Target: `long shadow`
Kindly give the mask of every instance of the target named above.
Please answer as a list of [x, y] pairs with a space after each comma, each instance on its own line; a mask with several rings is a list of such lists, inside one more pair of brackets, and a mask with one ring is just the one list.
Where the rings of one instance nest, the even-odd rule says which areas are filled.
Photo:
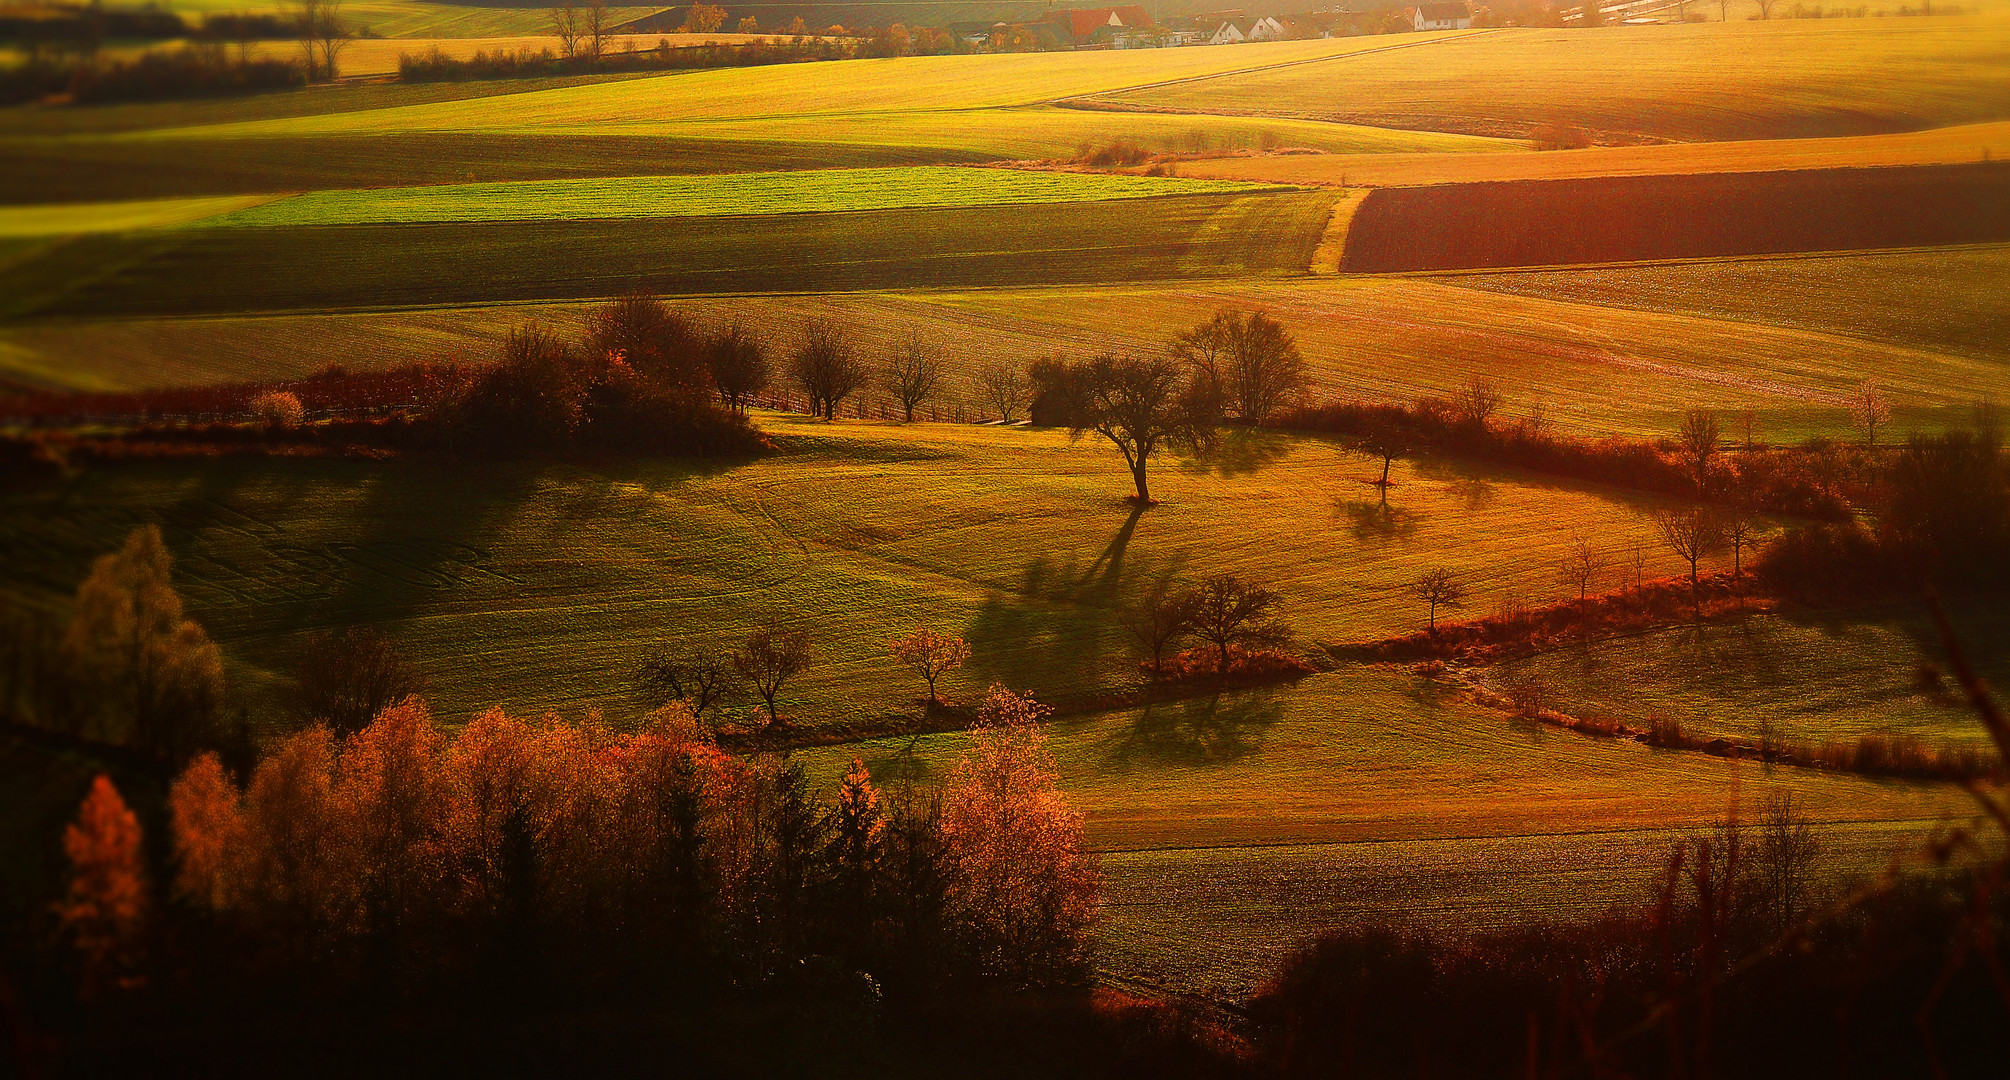
[[1013, 588], [989, 591], [963, 632], [973, 651], [966, 670], [978, 686], [995, 682], [1049, 696], [1095, 689], [1118, 657], [1130, 654], [1130, 636], [1118, 625], [1117, 610], [1152, 577], [1176, 573], [1186, 556], [1139, 558], [1130, 551], [1146, 508], [1134, 506], [1103, 549], [1085, 565], [1076, 559], [1041, 555], [1028, 560]]
[[1215, 764], [1235, 761], [1259, 750], [1265, 733], [1282, 719], [1282, 698], [1270, 693], [1227, 694], [1217, 693], [1212, 696], [1146, 706], [1132, 722], [1113, 737], [1104, 755], [1106, 766], [1117, 769], [1170, 764]]
[[1278, 432], [1246, 428], [1231, 428], [1223, 431], [1215, 446], [1204, 453], [1179, 460], [1178, 467], [1184, 472], [1195, 475], [1204, 475], [1212, 472], [1225, 479], [1256, 472], [1287, 456], [1293, 448], [1293, 440]]
[[1337, 497], [1332, 500], [1335, 520], [1345, 521], [1356, 539], [1364, 543], [1396, 541], [1409, 538], [1417, 532], [1421, 524], [1421, 517], [1414, 512], [1381, 500], [1349, 499]]

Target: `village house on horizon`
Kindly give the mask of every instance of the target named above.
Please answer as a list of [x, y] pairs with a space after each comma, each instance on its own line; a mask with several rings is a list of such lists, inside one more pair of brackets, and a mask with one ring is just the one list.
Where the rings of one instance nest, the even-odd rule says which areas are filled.
[[1472, 16], [1469, 6], [1463, 2], [1447, 3], [1425, 3], [1409, 9], [1406, 13], [1416, 31], [1449, 30], [1460, 30], [1471, 28]]

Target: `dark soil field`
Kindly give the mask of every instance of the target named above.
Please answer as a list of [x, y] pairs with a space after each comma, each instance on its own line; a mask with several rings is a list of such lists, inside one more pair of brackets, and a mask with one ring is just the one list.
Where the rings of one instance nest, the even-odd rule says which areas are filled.
[[2010, 164], [1980, 163], [1975, 165], [1602, 178], [1384, 188], [1370, 193], [1352, 221], [1340, 269], [1365, 273], [1572, 265], [1795, 252], [1861, 250], [2010, 240]]

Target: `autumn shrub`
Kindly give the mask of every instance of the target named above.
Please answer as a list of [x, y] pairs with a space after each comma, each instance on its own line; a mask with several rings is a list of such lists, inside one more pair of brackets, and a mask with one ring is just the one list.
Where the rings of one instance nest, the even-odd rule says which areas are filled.
[[1098, 876], [1093, 858], [1081, 849], [1081, 816], [1069, 808], [1058, 790], [1058, 770], [1045, 745], [1041, 724], [1049, 709], [995, 685], [979, 708], [968, 751], [952, 770], [943, 801], [941, 827], [953, 876], [948, 896], [951, 916], [959, 921], [982, 971], [1022, 983], [1073, 981], [1088, 974], [1088, 931], [1098, 903]]
[[1083, 145], [1076, 158], [1076, 163], [1101, 168], [1134, 166], [1147, 162], [1154, 156], [1153, 152], [1140, 145], [1122, 139], [1100, 146]]
[[305, 415], [305, 409], [300, 399], [296, 394], [286, 391], [267, 391], [251, 401], [251, 411], [261, 423], [273, 428], [288, 429], [299, 426]]
[[[1159, 676], [1170, 681], [1224, 678], [1231, 680], [1261, 681], [1296, 678], [1317, 670], [1301, 657], [1281, 649], [1228, 647], [1229, 662], [1227, 672], [1223, 674], [1218, 649], [1212, 644], [1188, 648], [1166, 659], [1161, 666]], [[1150, 670], [1149, 663], [1140, 663], [1141, 669]]]
[[79, 983], [85, 998], [136, 985], [142, 957], [148, 901], [139, 822], [106, 774], [95, 777], [76, 821], [65, 829], [62, 847], [72, 867], [71, 887], [57, 909], [61, 932], [75, 949], [80, 964]]

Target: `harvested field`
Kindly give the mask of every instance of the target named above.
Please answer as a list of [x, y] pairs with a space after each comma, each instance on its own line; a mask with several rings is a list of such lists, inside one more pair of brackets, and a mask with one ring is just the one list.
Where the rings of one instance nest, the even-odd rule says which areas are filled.
[[[398, 73], [402, 54], [424, 55], [435, 49], [450, 59], [466, 60], [478, 52], [516, 54], [521, 52], [562, 54], [562, 43], [557, 37], [533, 34], [512, 36], [403, 36], [353, 41], [341, 54], [341, 73], [348, 78]], [[734, 33], [696, 34], [617, 34], [607, 37], [604, 47], [609, 54], [652, 50], [660, 40], [667, 40], [672, 47], [702, 46], [710, 44], [737, 45], [763, 39], [763, 35], [746, 35]], [[294, 50], [285, 43], [265, 43], [254, 52], [261, 55], [284, 59], [292, 57]], [[609, 9], [620, 20], [619, 12], [644, 13], [655, 9], [642, 8]], [[524, 14], [544, 15], [541, 10]]]
[[1473, 289], [1614, 308], [1674, 313], [1776, 326], [1892, 343], [1925, 350], [2010, 362], [2010, 301], [2002, 284], [2010, 279], [2010, 247], [2000, 246], [1692, 262], [1633, 267], [1485, 273], [1437, 279]]
[[1572, 124], [1606, 141], [1775, 139], [1886, 133], [2010, 119], [2010, 21], [1997, 16], [1923, 19], [1770, 20], [1593, 29], [1515, 29], [1447, 40], [1426, 50], [1368, 54], [1329, 64], [1283, 68], [1105, 95], [1107, 101], [1134, 106], [1328, 119], [1354, 123], [1525, 137], [1541, 125]]
[[1373, 187], [1620, 176], [1648, 176], [1956, 164], [2010, 158], [2010, 121], [1880, 135], [1585, 148], [1580, 150], [1481, 155], [1415, 154], [1284, 154], [1210, 158], [1180, 162], [1180, 175], [1260, 180], [1287, 183]]
[[2010, 240], [2010, 162], [1971, 165], [1535, 181], [1376, 189], [1355, 215], [1341, 263], [1342, 271], [1376, 273], [1477, 268], [1568, 265], [1811, 251], [1855, 250]]

